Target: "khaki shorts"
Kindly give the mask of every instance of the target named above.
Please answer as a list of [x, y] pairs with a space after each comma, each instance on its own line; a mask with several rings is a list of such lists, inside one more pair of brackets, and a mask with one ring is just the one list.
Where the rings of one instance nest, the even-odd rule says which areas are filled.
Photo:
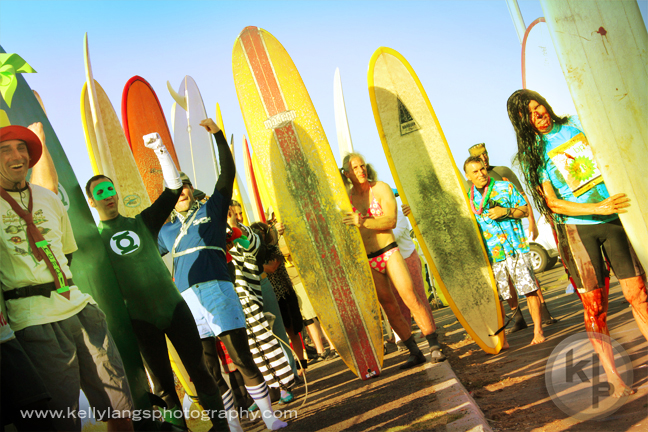
[[107, 327], [104, 313], [95, 305], [89, 304], [76, 315], [61, 321], [40, 325], [30, 326], [16, 332], [16, 337], [38, 372], [52, 398], [49, 403], [50, 409], [62, 412], [59, 418], [54, 418], [53, 423], [57, 430], [74, 431], [81, 431], [81, 420], [74, 413], [79, 407], [79, 389], [83, 390], [95, 412], [95, 418], [106, 420], [108, 415], [115, 419], [114, 410], [124, 413], [119, 417], [128, 417], [127, 413], [133, 409], [133, 402], [121, 357]]

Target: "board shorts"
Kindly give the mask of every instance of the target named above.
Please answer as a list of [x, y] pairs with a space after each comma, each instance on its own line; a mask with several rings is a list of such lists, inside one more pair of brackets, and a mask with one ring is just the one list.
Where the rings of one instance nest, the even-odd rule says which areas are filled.
[[499, 294], [502, 299], [507, 300], [511, 298], [509, 282], [509, 278], [516, 290], [518, 296], [527, 295], [538, 290], [535, 275], [530, 257], [530, 253], [519, 253], [515, 255], [507, 255], [505, 260], [491, 264], [495, 280], [497, 284]]
[[386, 266], [388, 261], [392, 254], [399, 250], [398, 246], [396, 242], [393, 242], [377, 251], [371, 253], [367, 255], [369, 262], [371, 268], [382, 273], [386, 273]]
[[624, 279], [636, 277], [643, 274], [644, 270], [638, 260], [620, 220], [616, 220], [607, 223], [582, 225], [572, 224], [555, 224], [561, 257], [567, 268], [577, 288], [580, 293], [588, 292], [605, 286], [605, 280], [609, 275], [605, 263], [604, 256], [608, 261], [617, 279]]
[[218, 336], [223, 332], [246, 327], [245, 318], [239, 298], [234, 289], [232, 282], [226, 281], [214, 280], [196, 284], [181, 293], [190, 309], [196, 323], [201, 339]]
[[49, 403], [50, 410], [62, 410], [62, 418], [53, 418], [52, 421], [57, 430], [81, 431], [81, 420], [68, 415], [68, 409], [78, 410], [79, 406], [79, 389], [82, 389], [91, 405], [95, 410], [95, 418], [103, 420], [128, 417], [134, 407], [128, 382], [120, 354], [108, 330], [104, 314], [99, 307], [93, 304], [87, 304], [80, 312], [64, 320], [46, 324], [30, 326], [16, 332], [16, 337], [27, 355], [34, 365], [52, 398]]

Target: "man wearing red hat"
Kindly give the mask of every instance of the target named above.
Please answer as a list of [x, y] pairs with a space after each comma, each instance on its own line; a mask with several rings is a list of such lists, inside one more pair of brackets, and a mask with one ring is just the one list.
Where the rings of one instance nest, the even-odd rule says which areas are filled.
[[[77, 249], [68, 215], [63, 205], [56, 195], [45, 188], [26, 182], [27, 171], [37, 163], [43, 153], [44, 136], [41, 125], [37, 123], [29, 127], [9, 126], [0, 129], [0, 212], [2, 216], [0, 236], [0, 280], [8, 314], [8, 320], [28, 358], [32, 362], [50, 395], [49, 410], [58, 411], [52, 418], [56, 430], [81, 431], [81, 422], [75, 413], [79, 403], [79, 388], [83, 389], [91, 404], [96, 409], [95, 418], [108, 422], [108, 430], [132, 430], [132, 423], [123, 417], [134, 408], [120, 355], [108, 331], [104, 315], [90, 295], [81, 292], [74, 284], [69, 266], [73, 252]], [[29, 129], [39, 131], [41, 137]]]

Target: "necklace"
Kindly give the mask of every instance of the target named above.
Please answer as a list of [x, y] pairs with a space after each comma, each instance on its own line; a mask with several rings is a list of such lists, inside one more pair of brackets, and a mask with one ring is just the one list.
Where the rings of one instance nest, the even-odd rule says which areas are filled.
[[470, 195], [470, 202], [471, 208], [474, 214], [479, 215], [483, 214], [483, 207], [485, 202], [487, 202], [493, 188], [494, 182], [491, 177], [489, 180], [489, 185], [487, 190], [482, 199], [478, 211], [475, 207], [474, 202], [474, 192], [476, 188], [473, 183]]

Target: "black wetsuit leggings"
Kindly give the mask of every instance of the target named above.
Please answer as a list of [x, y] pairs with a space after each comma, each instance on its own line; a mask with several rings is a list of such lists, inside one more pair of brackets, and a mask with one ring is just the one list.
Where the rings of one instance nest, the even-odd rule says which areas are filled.
[[203, 354], [203, 349], [198, 331], [192, 313], [184, 300], [176, 305], [170, 326], [162, 330], [150, 323], [139, 320], [132, 320], [132, 326], [139, 345], [144, 362], [150, 372], [153, 385], [153, 393], [163, 399], [166, 403], [168, 408], [181, 407], [175, 387], [174, 378], [170, 362], [165, 335], [169, 338], [177, 352], [198, 393], [210, 396], [218, 392], [215, 381], [208, 370]]
[[[224, 344], [230, 357], [242, 376], [245, 385], [251, 387], [256, 386], [264, 382], [264, 379], [256, 364], [250, 351], [247, 333], [245, 329], [241, 328], [221, 333], [218, 337]], [[216, 348], [216, 341], [214, 337], [202, 339], [202, 341], [207, 367], [216, 380], [222, 395], [229, 389], [222, 375], [220, 364]]]

